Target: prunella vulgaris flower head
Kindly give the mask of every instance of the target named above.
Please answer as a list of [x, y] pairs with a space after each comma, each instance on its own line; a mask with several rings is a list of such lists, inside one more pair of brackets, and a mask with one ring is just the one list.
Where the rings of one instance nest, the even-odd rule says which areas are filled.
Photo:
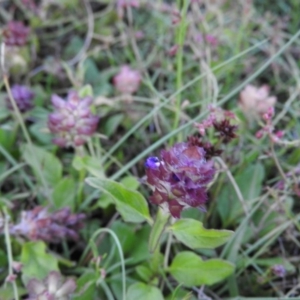
[[139, 71], [131, 69], [130, 67], [125, 65], [121, 69], [119, 73], [113, 78], [113, 82], [116, 88], [120, 93], [130, 95], [137, 91], [139, 87], [141, 80], [141, 75]]
[[30, 280], [26, 286], [27, 290], [29, 294], [29, 298], [26, 300], [37, 300], [41, 299], [50, 300], [65, 300], [70, 299], [71, 295], [76, 289], [76, 283], [74, 279], [70, 278], [63, 282], [62, 277], [60, 273], [56, 271], [51, 271], [46, 278], [42, 281], [34, 278]]
[[57, 145], [62, 147], [75, 146], [81, 146], [86, 142], [87, 138], [93, 135], [96, 130], [99, 118], [91, 113], [90, 107], [92, 103], [92, 98], [90, 97], [80, 98], [77, 92], [69, 92], [68, 96], [66, 101], [56, 95], [53, 95], [51, 100], [56, 112], [49, 115], [48, 122], [48, 126], [51, 132], [57, 136], [53, 141]]
[[[25, 112], [33, 108], [33, 104], [32, 101], [34, 97], [34, 93], [26, 86], [18, 85], [13, 85], [11, 89], [11, 92], [16, 104], [18, 108], [21, 112]], [[6, 100], [8, 108], [12, 109], [11, 101], [7, 98]]]
[[268, 111], [269, 109], [274, 107], [277, 100], [277, 98], [273, 96], [269, 96], [269, 86], [265, 85], [262, 86], [258, 88], [252, 85], [247, 85], [244, 90], [240, 93], [240, 104], [242, 109], [245, 114], [246, 115], [250, 116], [254, 114], [262, 115]]
[[31, 240], [42, 240], [46, 242], [58, 243], [64, 239], [71, 239], [75, 240], [79, 239], [78, 230], [83, 227], [84, 214], [72, 214], [69, 208], [63, 208], [57, 211], [52, 213], [48, 212], [48, 208], [39, 206], [30, 211], [23, 211], [21, 215], [21, 219], [19, 223], [10, 227], [10, 233], [13, 235], [17, 235], [26, 237]]
[[207, 184], [212, 181], [215, 171], [212, 161], [205, 160], [205, 152], [203, 148], [185, 143], [179, 143], [167, 150], [161, 151], [160, 158], [156, 157], [149, 157], [145, 164], [146, 168], [147, 182], [153, 188], [153, 193], [149, 200], [153, 203], [160, 206], [171, 213], [172, 217], [179, 218], [182, 210], [189, 207], [196, 207], [203, 208], [208, 198], [206, 191]]
[[14, 21], [10, 21], [4, 29], [3, 32], [4, 41], [6, 45], [11, 46], [22, 46], [26, 44], [30, 31], [29, 27], [26, 27], [22, 22]]

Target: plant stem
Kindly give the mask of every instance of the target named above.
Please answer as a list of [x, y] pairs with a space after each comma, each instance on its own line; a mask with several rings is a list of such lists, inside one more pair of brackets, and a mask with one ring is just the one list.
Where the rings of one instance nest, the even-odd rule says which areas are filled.
[[[11, 92], [10, 84], [9, 83], [7, 74], [4, 67], [4, 54], [5, 44], [1, 43], [1, 68], [3, 72], [3, 80], [6, 90], [7, 91], [9, 100], [12, 106], [16, 116], [17, 120], [19, 123], [21, 127], [22, 131], [27, 143], [28, 143], [31, 153], [33, 157], [37, 157], [36, 156], [33, 149], [33, 144], [30, 137], [19, 109], [17, 105]], [[50, 201], [52, 204], [52, 199], [48, 193], [48, 187], [46, 181], [39, 165], [38, 161], [36, 159], [36, 169], [39, 174], [43, 187], [44, 185], [45, 192], [47, 197]]]
[[[189, 1], [188, 0], [184, 0], [183, 7], [181, 13], [181, 21], [176, 33], [176, 41], [178, 46], [178, 50], [176, 56], [176, 90], [180, 90], [182, 87], [182, 80], [183, 58], [183, 49], [186, 31], [187, 27], [186, 20], [186, 16], [189, 3]], [[181, 105], [181, 93], [178, 93], [176, 99], [176, 109], [175, 118], [173, 126], [173, 130], [177, 128], [179, 124]], [[169, 143], [173, 144], [174, 137], [173, 137]], [[178, 6], [180, 3], [180, 1], [178, 1]], [[178, 142], [179, 140], [181, 138], [178, 138]]]
[[164, 268], [165, 270], [168, 266], [169, 257], [172, 243], [173, 235], [171, 231], [168, 236], [168, 240], [167, 241], [165, 253], [164, 260]]
[[[7, 211], [5, 207], [3, 209], [5, 217], [4, 230], [5, 238], [5, 242], [7, 251], [8, 263], [8, 268], [9, 276], [14, 275], [13, 272], [13, 259], [11, 245], [9, 230], [9, 216]], [[19, 297], [16, 283], [14, 280], [10, 283], [12, 283], [14, 294], [14, 299], [17, 300], [19, 299]]]
[[287, 179], [283, 170], [276, 155], [274, 148], [274, 143], [271, 139], [271, 151], [273, 159], [278, 170], [284, 181], [287, 182]]
[[159, 242], [161, 237], [165, 230], [165, 228], [168, 223], [170, 219], [170, 215], [165, 213], [160, 207], [158, 210], [154, 224], [153, 224], [149, 239], [149, 251], [153, 254], [159, 245]]

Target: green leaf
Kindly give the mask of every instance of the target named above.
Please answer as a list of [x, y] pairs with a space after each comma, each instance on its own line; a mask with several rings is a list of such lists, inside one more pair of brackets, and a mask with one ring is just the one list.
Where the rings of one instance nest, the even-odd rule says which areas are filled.
[[117, 128], [120, 124], [124, 118], [124, 115], [122, 114], [116, 114], [108, 119], [106, 123], [104, 125], [104, 134], [109, 137], [114, 133], [115, 133]]
[[80, 89], [78, 93], [80, 98], [91, 97], [93, 97], [93, 89], [91, 85], [89, 84], [84, 85], [81, 89]]
[[[140, 184], [136, 178], [137, 177], [132, 176], [129, 176], [122, 178], [120, 182], [122, 185], [128, 189], [132, 190], [136, 190], [139, 186]], [[106, 209], [109, 205], [114, 204], [114, 202], [112, 198], [107, 194], [102, 194], [99, 199], [97, 205], [98, 203], [98, 206], [104, 209]]]
[[153, 276], [153, 271], [148, 267], [144, 265], [140, 265], [136, 267], [136, 271], [140, 278], [145, 282], [146, 282], [146, 283], [151, 281], [151, 277]]
[[41, 179], [40, 178], [41, 171], [44, 176], [47, 183], [52, 187], [56, 185], [61, 179], [62, 175], [62, 165], [58, 158], [53, 154], [48, 152], [42, 148], [33, 145], [31, 146], [27, 144], [24, 145], [22, 150], [23, 152], [23, 157], [28, 164], [30, 165], [34, 172], [37, 179]]
[[148, 204], [143, 195], [136, 191], [131, 190], [126, 188], [121, 184], [108, 179], [88, 178], [87, 177], [86, 181], [90, 186], [94, 187], [111, 196], [115, 204], [118, 211], [126, 222], [140, 223], [146, 220], [151, 223], [153, 223], [149, 211]]
[[13, 131], [0, 128], [0, 145], [4, 148], [11, 152], [12, 150], [12, 148], [15, 143], [15, 139], [16, 135]]
[[77, 291], [76, 295], [71, 299], [76, 300], [80, 300], [95, 299], [96, 287], [96, 282], [99, 277], [99, 276], [94, 270], [88, 269], [87, 271], [83, 272], [83, 273], [79, 279], [77, 279], [77, 287], [76, 291]]
[[59, 209], [67, 206], [74, 210], [75, 203], [76, 197], [76, 185], [73, 179], [71, 178], [63, 178], [54, 188], [52, 197], [56, 209]]
[[103, 170], [103, 168], [99, 160], [93, 157], [87, 156], [82, 157], [76, 156], [73, 160], [72, 165], [75, 169], [79, 171], [84, 170], [88, 171], [91, 174], [96, 177], [101, 179], [103, 178], [104, 180], [105, 176]]
[[20, 260], [23, 265], [22, 272], [22, 279], [25, 284], [32, 278], [43, 279], [47, 276], [50, 271], [59, 271], [58, 266], [58, 262], [56, 258], [50, 254], [46, 253], [46, 244], [41, 241], [36, 242], [28, 242], [23, 244], [22, 249], [21, 256]]
[[225, 230], [205, 229], [202, 223], [198, 221], [191, 219], [181, 219], [168, 228], [174, 234], [177, 239], [187, 246], [193, 249], [202, 248], [206, 248], [210, 249], [215, 248], [227, 242], [232, 235], [234, 231]]
[[[248, 205], [254, 202], [250, 201], [259, 196], [262, 188], [262, 184], [264, 177], [264, 169], [262, 164], [258, 163], [254, 165], [247, 165], [247, 167], [235, 175], [237, 185], [238, 185], [245, 201]], [[240, 217], [244, 214], [242, 206], [238, 198], [234, 189], [231, 184], [226, 184], [222, 189], [218, 197], [218, 205], [217, 207], [222, 220], [224, 226], [226, 227], [239, 221], [239, 217]]]
[[137, 179], [136, 177], [132, 176], [127, 176], [123, 178], [120, 181], [120, 183], [124, 185], [127, 188], [132, 190], [136, 190], [140, 185], [140, 183]]
[[[1, 300], [13, 300], [15, 299], [14, 294], [13, 286], [11, 284], [7, 284], [2, 286], [1, 285], [0, 290]], [[17, 289], [19, 297], [25, 296], [27, 294], [27, 290], [22, 287], [17, 286]]]
[[203, 285], [211, 285], [216, 283], [224, 279], [234, 272], [234, 265], [229, 262], [219, 259], [212, 259], [204, 261], [198, 256], [192, 252], [185, 251], [178, 254], [174, 259], [169, 269], [172, 276], [180, 283], [188, 287], [198, 286]]
[[157, 288], [153, 286], [149, 285], [139, 282], [138, 282], [131, 285], [128, 290], [126, 299], [135, 300], [142, 300], [140, 299], [147, 300], [164, 300], [163, 296], [160, 290]]

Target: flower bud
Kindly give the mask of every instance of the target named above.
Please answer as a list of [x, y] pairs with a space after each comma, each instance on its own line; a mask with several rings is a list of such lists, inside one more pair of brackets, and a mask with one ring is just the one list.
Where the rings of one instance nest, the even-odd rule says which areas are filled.
[[12, 262], [12, 267], [14, 271], [18, 273], [22, 270], [23, 264], [19, 262], [15, 261]]
[[128, 94], [130, 95], [137, 91], [139, 87], [141, 80], [141, 75], [139, 71], [131, 69], [129, 66], [123, 66], [118, 74], [113, 78], [113, 82], [116, 88], [120, 93], [124, 94]]
[[[20, 85], [13, 85], [11, 89], [11, 92], [14, 100], [18, 108], [21, 112], [25, 112], [33, 108], [33, 103], [32, 103], [34, 96], [34, 94], [28, 87]], [[12, 110], [13, 108], [12, 106], [9, 98], [6, 98], [6, 100], [8, 108]]]
[[271, 271], [272, 269], [273, 274], [278, 277], [284, 277], [286, 273], [286, 270], [284, 266], [282, 265], [278, 265], [280, 264], [272, 266]]

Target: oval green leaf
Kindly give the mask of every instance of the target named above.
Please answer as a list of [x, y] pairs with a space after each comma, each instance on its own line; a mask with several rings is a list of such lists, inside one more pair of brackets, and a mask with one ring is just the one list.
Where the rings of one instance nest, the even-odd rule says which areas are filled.
[[192, 252], [185, 251], [178, 254], [174, 259], [169, 269], [169, 271], [174, 278], [180, 283], [188, 287], [198, 286], [203, 285], [211, 285], [221, 281], [233, 273], [234, 269], [234, 265], [232, 263], [219, 259], [212, 259], [204, 261], [198, 256]]
[[205, 229], [202, 223], [196, 220], [192, 219], [181, 219], [176, 222], [171, 226], [168, 229], [172, 231], [172, 232], [178, 240], [187, 246], [193, 249], [202, 248], [212, 249], [217, 247], [227, 242], [234, 232], [233, 231], [225, 230]]
[[138, 282], [131, 285], [128, 290], [126, 299], [135, 300], [142, 300], [140, 299], [147, 300], [164, 300], [163, 296], [160, 290], [157, 288], [153, 286], [149, 285], [139, 282]]
[[22, 272], [22, 279], [25, 284], [32, 278], [40, 279], [44, 279], [48, 275], [50, 271], [59, 271], [58, 266], [58, 262], [56, 258], [52, 255], [46, 252], [46, 244], [40, 240], [35, 242], [27, 242], [22, 245], [22, 249], [20, 261], [23, 265]]
[[140, 223], [146, 220], [147, 221], [152, 224], [153, 222], [150, 215], [148, 206], [147, 202], [141, 193], [136, 191], [125, 188], [122, 184], [116, 182], [108, 179], [88, 178], [87, 177], [86, 182], [91, 186], [98, 189], [107, 194], [112, 198], [116, 206], [116, 208], [126, 222]]

